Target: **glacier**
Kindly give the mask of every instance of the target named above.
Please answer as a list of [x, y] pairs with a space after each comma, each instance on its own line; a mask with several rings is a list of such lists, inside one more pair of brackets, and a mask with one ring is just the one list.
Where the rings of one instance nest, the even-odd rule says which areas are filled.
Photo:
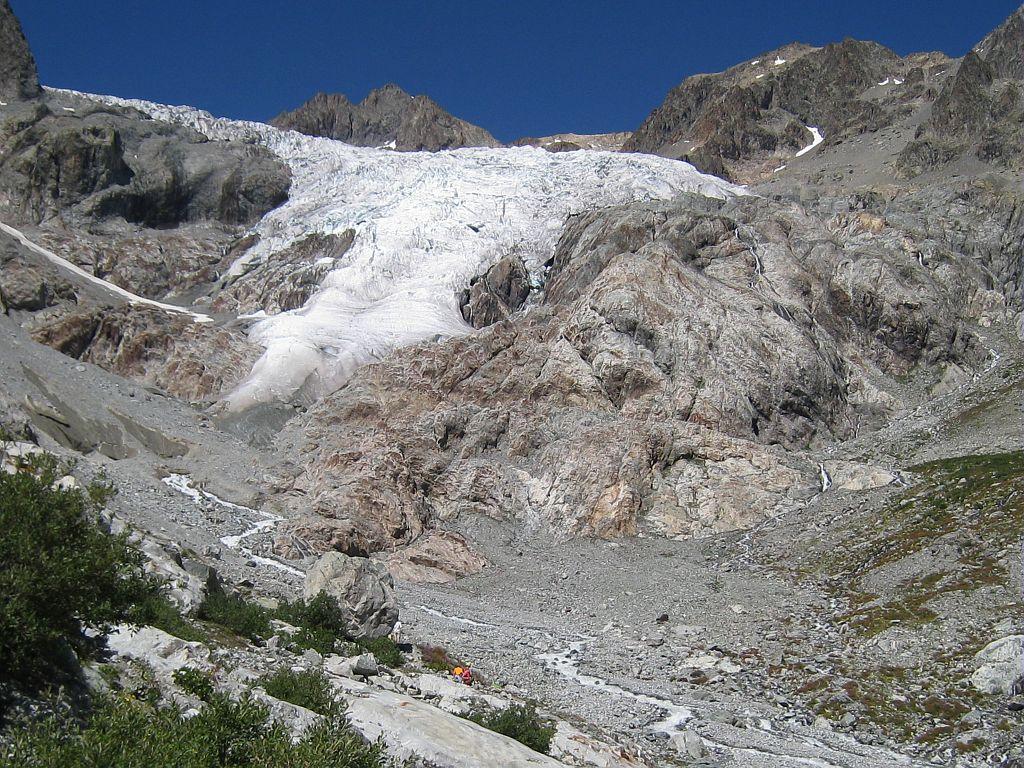
[[188, 126], [212, 140], [236, 140], [264, 146], [286, 162], [294, 176], [288, 202], [266, 215], [253, 229], [260, 241], [233, 264], [228, 275], [240, 275], [274, 259], [275, 254], [312, 233], [339, 234], [350, 229], [356, 234], [352, 247], [328, 271], [317, 291], [301, 309], [253, 318], [250, 339], [266, 350], [246, 379], [224, 399], [230, 411], [265, 402], [315, 399], [343, 385], [357, 368], [380, 359], [402, 346], [473, 332], [460, 314], [457, 293], [504, 255], [518, 252], [538, 282], [569, 214], [640, 200], [668, 199], [687, 192], [718, 198], [746, 194], [743, 188], [698, 171], [688, 163], [647, 155], [592, 151], [553, 153], [535, 147], [462, 149], [433, 153], [402, 153], [383, 148], [363, 148], [277, 129], [265, 124], [217, 118], [198, 109], [65, 91], [76, 96], [135, 109], [157, 120]]

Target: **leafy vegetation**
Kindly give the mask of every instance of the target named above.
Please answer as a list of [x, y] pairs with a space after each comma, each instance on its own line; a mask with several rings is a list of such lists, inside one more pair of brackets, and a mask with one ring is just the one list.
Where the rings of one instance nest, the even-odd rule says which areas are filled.
[[127, 535], [111, 536], [98, 516], [106, 492], [101, 489], [92, 494], [76, 489], [63, 489], [55, 486], [62, 473], [53, 457], [37, 459], [32, 466], [14, 474], [0, 473], [0, 563], [0, 595], [0, 676], [30, 685], [40, 684], [59, 667], [68, 647], [86, 657], [95, 649], [82, 630], [89, 628], [103, 631], [113, 623], [130, 620], [136, 607], [154, 599], [160, 588], [143, 575], [143, 556], [128, 546]]
[[338, 653], [356, 653], [363, 650], [373, 653], [379, 663], [393, 668], [403, 666], [405, 660], [397, 645], [389, 638], [352, 641], [346, 632], [344, 615], [336, 598], [322, 592], [309, 601], [284, 602], [275, 611], [268, 610], [237, 595], [229, 595], [222, 591], [209, 593], [197, 612], [199, 618], [225, 628], [238, 635], [252, 640], [267, 637], [272, 633], [271, 619], [278, 619], [296, 627], [299, 631], [290, 637], [290, 642], [301, 648], [312, 649], [323, 655]]
[[513, 705], [505, 709], [499, 710], [481, 708], [471, 711], [466, 718], [490, 730], [507, 736], [540, 753], [547, 754], [550, 748], [550, 743], [556, 730], [553, 724], [539, 715], [534, 704], [529, 703], [522, 705]]
[[173, 677], [176, 684], [184, 691], [203, 701], [210, 701], [214, 694], [214, 683], [210, 675], [198, 669], [189, 667], [184, 667], [174, 672]]
[[339, 643], [345, 639], [345, 621], [336, 597], [321, 592], [309, 601], [284, 602], [276, 612], [276, 617], [297, 627], [299, 631], [291, 640], [301, 647], [313, 649], [324, 655], [337, 652]]
[[296, 672], [285, 668], [261, 680], [261, 685], [269, 695], [327, 716], [336, 712], [339, 706], [333, 694], [330, 683], [324, 674], [320, 670]]
[[241, 596], [227, 593], [220, 589], [210, 589], [197, 611], [197, 618], [219, 625], [242, 637], [252, 640], [267, 637], [271, 634], [271, 613], [261, 606], [247, 601]]
[[401, 668], [405, 663], [405, 658], [397, 644], [390, 637], [382, 637], [373, 639], [360, 640], [357, 645], [373, 654], [378, 663], [389, 668]]
[[85, 725], [49, 720], [12, 731], [8, 762], [9, 768], [35, 768], [39, 766], [60, 766], [64, 768], [137, 768], [326, 768], [384, 768], [392, 765], [380, 744], [367, 745], [346, 723], [340, 709], [306, 731], [295, 744], [286, 728], [268, 722], [268, 710], [247, 696], [235, 701], [221, 694], [212, 694], [198, 715], [186, 718], [178, 708], [160, 708], [126, 697], [111, 698], [98, 706]]
[[162, 592], [156, 592], [147, 595], [134, 606], [130, 613], [129, 620], [132, 624], [151, 626], [162, 630], [183, 640], [199, 642], [209, 642], [209, 636], [202, 628], [182, 616], [178, 607]]

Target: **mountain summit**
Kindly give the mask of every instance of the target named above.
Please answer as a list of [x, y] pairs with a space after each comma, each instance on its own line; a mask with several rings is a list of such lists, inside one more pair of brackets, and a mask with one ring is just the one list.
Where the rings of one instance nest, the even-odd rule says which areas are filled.
[[281, 114], [272, 120], [271, 125], [284, 130], [294, 130], [307, 135], [336, 139], [359, 146], [387, 146], [402, 151], [435, 151], [475, 146], [496, 147], [501, 144], [486, 130], [455, 117], [425, 95], [412, 96], [397, 85], [389, 84], [372, 91], [357, 105], [342, 94], [319, 93], [294, 111]]

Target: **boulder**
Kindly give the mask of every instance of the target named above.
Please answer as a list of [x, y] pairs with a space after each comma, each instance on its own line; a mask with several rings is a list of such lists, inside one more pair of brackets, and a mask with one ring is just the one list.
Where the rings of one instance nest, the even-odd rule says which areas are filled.
[[364, 685], [352, 680], [335, 678], [334, 684], [344, 694], [347, 704], [347, 717], [351, 725], [369, 741], [382, 740], [395, 761], [416, 760], [416, 765], [427, 765], [437, 768], [528, 768], [532, 766], [557, 768], [563, 764], [548, 756], [538, 753], [506, 736], [497, 733], [417, 699]]
[[989, 644], [975, 655], [975, 661], [979, 666], [971, 677], [971, 682], [978, 691], [992, 695], [1011, 695], [1024, 689], [1024, 634], [1005, 636]]
[[706, 750], [703, 740], [698, 734], [688, 730], [676, 733], [671, 736], [670, 740], [673, 746], [679, 754], [691, 759], [698, 759], [702, 757], [706, 754]]
[[352, 662], [351, 670], [353, 675], [359, 677], [371, 677], [379, 674], [379, 667], [373, 654], [367, 653], [356, 657]]
[[329, 552], [321, 557], [307, 573], [304, 590], [306, 600], [311, 599], [323, 592], [336, 598], [345, 616], [346, 632], [353, 639], [378, 638], [390, 634], [398, 620], [398, 604], [393, 588], [393, 579], [382, 564], [365, 558], [348, 556], [339, 552]]

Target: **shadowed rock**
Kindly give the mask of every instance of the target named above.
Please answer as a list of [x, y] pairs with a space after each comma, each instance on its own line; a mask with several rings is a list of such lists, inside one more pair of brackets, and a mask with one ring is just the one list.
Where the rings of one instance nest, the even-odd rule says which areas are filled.
[[16, 101], [37, 98], [41, 93], [35, 61], [24, 35], [19, 21], [15, 15], [8, 0], [0, 0], [0, 101]]

